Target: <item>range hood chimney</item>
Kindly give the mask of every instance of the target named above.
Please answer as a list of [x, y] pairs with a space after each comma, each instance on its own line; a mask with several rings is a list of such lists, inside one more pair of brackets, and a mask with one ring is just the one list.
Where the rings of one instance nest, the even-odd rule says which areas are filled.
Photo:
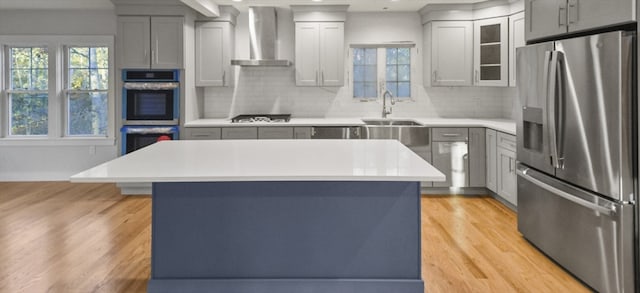
[[276, 55], [277, 53], [277, 24], [276, 11], [275, 7], [249, 7], [249, 23], [250, 45], [250, 60], [232, 60], [231, 65], [248, 66], [291, 66], [290, 60], [278, 60]]

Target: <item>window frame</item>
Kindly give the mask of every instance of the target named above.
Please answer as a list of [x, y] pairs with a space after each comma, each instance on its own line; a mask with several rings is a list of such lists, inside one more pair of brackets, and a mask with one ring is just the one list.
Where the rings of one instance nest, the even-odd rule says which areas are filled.
[[[4, 65], [7, 66], [2, 68], [3, 75], [5, 78], [2, 89], [5, 91], [6, 106], [2, 116], [6, 116], [6, 125], [4, 130], [7, 137], [17, 138], [32, 139], [45, 138], [49, 136], [50, 128], [49, 122], [50, 120], [50, 106], [49, 102], [51, 99], [51, 63], [50, 54], [48, 45], [40, 43], [35, 43], [26, 45], [23, 44], [3, 46], [3, 51], [6, 57]], [[9, 52], [14, 48], [47, 48], [47, 90], [41, 90], [30, 89], [24, 90], [18, 90], [10, 88], [12, 83], [11, 62], [11, 58], [12, 54]], [[11, 120], [14, 113], [11, 113], [12, 94], [40, 94], [45, 92], [47, 95], [47, 133], [38, 135], [18, 134], [11, 134], [11, 128], [12, 125]]]
[[[12, 36], [0, 35], [0, 145], [115, 145], [116, 125], [115, 116], [115, 98], [116, 72], [115, 63], [114, 36], [99, 35], [65, 36]], [[87, 136], [69, 135], [67, 130], [68, 118], [66, 114], [68, 107], [67, 95], [65, 83], [68, 79], [67, 47], [107, 47], [109, 51], [108, 64], [109, 68], [107, 98], [108, 116], [106, 136]], [[10, 135], [10, 120], [8, 87], [10, 83], [8, 47], [34, 47], [39, 45], [47, 47], [49, 55], [48, 106], [48, 134], [41, 136]]]
[[[69, 95], [73, 93], [88, 93], [103, 92], [107, 93], [107, 104], [110, 100], [109, 91], [113, 89], [111, 85], [113, 77], [111, 75], [112, 68], [110, 62], [108, 64], [108, 86], [107, 90], [75, 90], [69, 88], [70, 78], [69, 74], [70, 70], [70, 48], [75, 47], [90, 47], [88, 48], [104, 47], [108, 48], [109, 60], [112, 58], [113, 52], [107, 45], [85, 45], [65, 44], [63, 48], [63, 87], [62, 91], [63, 107], [63, 136], [73, 138], [101, 138], [108, 137], [110, 126], [109, 121], [107, 121], [107, 131], [106, 135], [75, 135], [70, 133], [70, 120], [69, 114], [70, 106]], [[107, 117], [111, 120], [112, 112], [109, 108], [109, 105], [107, 105], [108, 109]]]
[[[417, 49], [414, 43], [385, 43], [383, 44], [351, 44], [349, 50], [349, 60], [348, 79], [347, 81], [350, 93], [350, 97], [353, 102], [369, 102], [381, 100], [386, 88], [386, 71], [387, 67], [386, 60], [386, 49], [391, 48], [409, 48], [410, 52], [410, 97], [394, 97], [395, 102], [415, 102], [416, 87], [418, 80], [416, 79], [417, 58]], [[377, 48], [377, 87], [376, 89], [377, 93], [376, 97], [359, 98], [354, 96], [354, 48]]]

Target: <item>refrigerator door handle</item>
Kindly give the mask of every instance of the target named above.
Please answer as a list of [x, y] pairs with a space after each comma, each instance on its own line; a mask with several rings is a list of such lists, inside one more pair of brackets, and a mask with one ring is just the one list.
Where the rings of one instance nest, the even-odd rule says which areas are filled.
[[549, 73], [547, 81], [547, 116], [549, 140], [551, 163], [554, 168], [561, 168], [558, 159], [557, 136], [556, 129], [557, 131], [556, 118], [556, 107], [557, 103], [556, 99], [557, 89], [558, 57], [558, 52], [554, 50], [551, 54], [551, 60], [549, 64]]
[[610, 207], [606, 207], [584, 200], [558, 188], [544, 182], [528, 174], [529, 168], [523, 167], [518, 164], [516, 172], [518, 176], [558, 196], [582, 206], [591, 210], [593, 210], [609, 216], [616, 212], [615, 206]]

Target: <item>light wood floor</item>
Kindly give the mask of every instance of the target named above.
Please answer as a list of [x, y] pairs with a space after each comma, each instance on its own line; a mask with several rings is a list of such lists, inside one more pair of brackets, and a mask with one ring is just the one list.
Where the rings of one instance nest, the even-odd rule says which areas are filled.
[[[150, 196], [121, 196], [114, 184], [72, 184], [63, 182], [13, 183], [0, 183], [0, 292], [145, 292], [150, 269]], [[422, 197], [422, 214], [423, 277], [427, 292], [587, 292], [588, 290], [523, 240], [517, 231], [515, 214], [490, 197]]]

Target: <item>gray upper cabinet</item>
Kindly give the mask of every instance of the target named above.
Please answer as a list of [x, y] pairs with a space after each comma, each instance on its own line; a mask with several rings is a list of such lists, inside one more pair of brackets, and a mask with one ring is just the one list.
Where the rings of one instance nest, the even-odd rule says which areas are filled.
[[485, 187], [486, 181], [486, 144], [485, 140], [486, 138], [485, 128], [469, 128], [469, 143], [468, 147], [469, 169], [469, 187]]
[[195, 69], [195, 80], [196, 86], [232, 86], [234, 78], [233, 67], [230, 63], [232, 57], [235, 50], [234, 25], [229, 22], [196, 22], [195, 29], [195, 44], [196, 48], [195, 55], [196, 60]]
[[179, 69], [183, 67], [183, 50], [184, 44], [183, 39], [184, 21], [183, 17], [119, 16], [118, 21], [118, 55], [119, 63], [121, 68], [141, 68], [164, 69]]
[[344, 83], [344, 22], [297, 22], [295, 25], [295, 48], [296, 86], [342, 86]]
[[614, 25], [632, 22], [636, 20], [636, 13], [635, 0], [525, 0], [525, 11], [526, 15], [525, 32], [527, 41], [547, 37], [559, 35], [570, 32], [576, 32], [601, 27]]
[[434, 21], [426, 28], [431, 30], [430, 35], [431, 39], [429, 44], [431, 52], [431, 70], [430, 74], [432, 86], [472, 86], [473, 54], [473, 21]]
[[508, 86], [508, 17], [499, 17], [474, 21], [474, 46], [473, 50], [474, 54], [474, 85], [479, 86]]

